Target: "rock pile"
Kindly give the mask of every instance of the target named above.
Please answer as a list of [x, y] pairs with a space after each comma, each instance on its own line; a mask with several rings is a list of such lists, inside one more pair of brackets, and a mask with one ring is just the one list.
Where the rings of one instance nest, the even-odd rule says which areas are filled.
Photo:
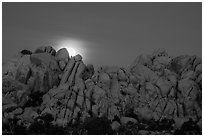
[[201, 88], [202, 80], [201, 59], [195, 56], [180, 56], [175, 58], [169, 57], [165, 51], [157, 51], [153, 55], [142, 57], [137, 58], [133, 65], [130, 68], [130, 72], [137, 80], [139, 79], [139, 88], [138, 92], [139, 94], [135, 104], [134, 113], [140, 118], [146, 120], [154, 119], [156, 121], [164, 119], [162, 118], [174, 119], [176, 128], [180, 128], [184, 122], [190, 119], [194, 121], [199, 122], [202, 116], [201, 110], [201, 106], [202, 86]]
[[[88, 119], [93, 118], [105, 118], [111, 123], [110, 126], [114, 131], [118, 131], [121, 127], [131, 123], [139, 125], [153, 121], [158, 123], [167, 119], [173, 121], [173, 130], [180, 129], [185, 122], [192, 121], [201, 129], [202, 123], [202, 63], [201, 59], [195, 56], [186, 56], [171, 57], [163, 50], [159, 50], [150, 55], [142, 55], [138, 56], [131, 66], [127, 68], [102, 66], [95, 70], [93, 65], [85, 65], [81, 56], [77, 55], [70, 58], [68, 51], [64, 48], [56, 52], [51, 46], [37, 48], [33, 54], [31, 51], [25, 50], [21, 51], [15, 59], [10, 60], [7, 64], [3, 66], [2, 85], [2, 97], [3, 125], [8, 125], [13, 118], [17, 119], [17, 124], [29, 127], [37, 118], [49, 115], [52, 117], [50, 121], [54, 125], [61, 127], [65, 127], [70, 124], [83, 123]], [[150, 134], [144, 129], [140, 129], [137, 134]]]

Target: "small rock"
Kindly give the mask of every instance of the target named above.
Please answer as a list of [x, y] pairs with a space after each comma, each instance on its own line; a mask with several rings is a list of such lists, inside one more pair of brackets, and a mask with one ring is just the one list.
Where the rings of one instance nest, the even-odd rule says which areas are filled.
[[124, 125], [130, 122], [134, 123], [134, 124], [139, 122], [135, 119], [130, 117], [121, 117], [120, 120], [121, 124], [125, 124]]
[[14, 113], [10, 112], [9, 114], [8, 112], [8, 117], [6, 118], [10, 119], [14, 119]]
[[116, 121], [114, 121], [111, 125], [112, 130], [117, 131], [120, 127], [120, 123]]
[[82, 56], [78, 54], [79, 55], [74, 56], [75, 61], [81, 61], [82, 60]]
[[30, 107], [26, 107], [28, 108], [25, 108], [23, 114], [19, 116], [18, 116], [21, 120], [29, 122], [31, 122], [31, 123], [35, 121], [33, 120], [39, 116], [37, 112], [32, 109], [34, 108]]
[[149, 131], [145, 130], [139, 130], [138, 133], [140, 135], [148, 135], [149, 133]]
[[125, 73], [125, 70], [121, 69], [119, 69], [118, 72], [118, 80], [122, 81], [126, 81], [128, 78]]
[[18, 108], [12, 112], [15, 114], [17, 114], [17, 115], [22, 113], [23, 112], [22, 108]]
[[185, 122], [189, 121], [187, 120], [189, 119], [185, 118], [181, 117], [183, 118], [177, 117], [174, 118], [175, 123], [175, 127], [176, 129], [180, 129], [184, 123]]

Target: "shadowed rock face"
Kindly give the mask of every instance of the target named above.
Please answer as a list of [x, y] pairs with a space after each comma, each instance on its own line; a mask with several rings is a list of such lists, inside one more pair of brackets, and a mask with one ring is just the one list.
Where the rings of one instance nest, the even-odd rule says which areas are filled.
[[[90, 127], [95, 122], [102, 120], [104, 124], [98, 129], [96, 129], [97, 133], [106, 134], [110, 134], [125, 130], [122, 134], [130, 134], [128, 130], [123, 128], [131, 124], [132, 134], [168, 134], [181, 133], [185, 134], [184, 128], [186, 124], [191, 124], [201, 132], [202, 120], [202, 65], [201, 59], [195, 56], [186, 56], [171, 57], [164, 50], [159, 50], [149, 55], [141, 55], [127, 68], [102, 66], [95, 70], [92, 65], [84, 65], [83, 58], [79, 55], [70, 58], [66, 49], [61, 49], [57, 52], [51, 47], [39, 47], [34, 53], [24, 50], [18, 58], [12, 59], [3, 66], [2, 85], [2, 89], [3, 101], [2, 105], [3, 117], [3, 129], [7, 132], [7, 126], [15, 119], [17, 124], [28, 129], [36, 125], [35, 121], [41, 122], [43, 117], [49, 116], [49, 120], [44, 120], [44, 124], [47, 122], [53, 126], [65, 128], [70, 125], [75, 125], [81, 123], [85, 123], [84, 129], [89, 134], [96, 134]], [[107, 132], [102, 131], [105, 128]], [[107, 127], [111, 127], [110, 131]]]

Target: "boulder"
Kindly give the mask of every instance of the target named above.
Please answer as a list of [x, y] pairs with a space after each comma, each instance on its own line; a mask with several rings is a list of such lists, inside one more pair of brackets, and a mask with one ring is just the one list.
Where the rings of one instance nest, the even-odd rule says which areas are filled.
[[37, 118], [39, 116], [37, 112], [31, 107], [27, 107], [29, 108], [25, 108], [23, 114], [18, 116], [18, 118], [27, 123], [33, 123], [36, 117]]
[[126, 88], [123, 89], [123, 92], [127, 93], [125, 94], [134, 95], [137, 91], [137, 89], [133, 87], [135, 86], [131, 85], [133, 84], [129, 84]]
[[154, 83], [157, 81], [158, 77], [156, 73], [155, 73], [150, 69], [142, 65], [138, 64], [134, 66], [130, 69], [130, 73], [136, 77], [137, 79], [146, 81], [150, 81]]
[[68, 63], [65, 68], [61, 79], [60, 84], [62, 84], [66, 83], [68, 79], [71, 74], [73, 68], [75, 64], [75, 62], [74, 58], [71, 58], [69, 62]]
[[166, 79], [164, 77], [160, 77], [157, 81], [156, 84], [159, 88], [162, 96], [164, 97], [167, 96], [170, 91], [172, 87], [171, 83]]
[[152, 64], [151, 56], [149, 55], [141, 54], [143, 55], [139, 55], [138, 58], [137, 56], [135, 60], [130, 67], [131, 68], [136, 65], [139, 64], [146, 66], [151, 66]]
[[155, 58], [153, 62], [153, 66], [154, 65], [160, 64], [166, 66], [170, 63], [171, 59], [169, 56], [162, 56]]
[[187, 55], [181, 55], [183, 56], [179, 56], [175, 58], [173, 58], [170, 64], [169, 69], [174, 72], [178, 74], [179, 74], [185, 69], [193, 69], [193, 66], [189, 65], [193, 63], [193, 61], [194, 57]]
[[76, 61], [81, 61], [82, 60], [82, 56], [78, 54], [75, 56], [74, 57], [75, 61], [78, 62]]
[[116, 121], [113, 121], [111, 125], [112, 130], [117, 131], [118, 131], [120, 127], [120, 123]]
[[195, 75], [194, 71], [190, 70], [188, 71], [186, 71], [182, 72], [181, 77], [181, 79], [187, 79], [185, 78], [195, 80], [196, 78], [196, 73]]
[[58, 50], [55, 57], [56, 57], [57, 61], [61, 61], [62, 59], [65, 63], [69, 63], [68, 62], [70, 59], [69, 54], [66, 48], [60, 48], [62, 49]]
[[110, 88], [111, 81], [109, 75], [107, 73], [101, 72], [103, 73], [100, 73], [97, 85], [105, 90], [109, 90]]
[[148, 121], [149, 120], [153, 118], [153, 114], [152, 116], [153, 112], [150, 108], [147, 107], [149, 106], [143, 106], [145, 107], [134, 108], [136, 109], [135, 113], [136, 111], [136, 115], [138, 115], [140, 120], [142, 120], [143, 119]]
[[118, 70], [118, 80], [121, 81], [127, 81], [128, 79], [128, 75], [126, 74], [126, 70], [125, 70], [121, 68]]
[[94, 73], [94, 68], [92, 64], [88, 64], [86, 67], [85, 71], [82, 78], [84, 80], [86, 80], [92, 77]]
[[135, 119], [130, 117], [121, 117], [120, 120], [121, 124], [124, 125], [128, 124], [130, 122], [134, 124], [138, 123], [139, 122]]

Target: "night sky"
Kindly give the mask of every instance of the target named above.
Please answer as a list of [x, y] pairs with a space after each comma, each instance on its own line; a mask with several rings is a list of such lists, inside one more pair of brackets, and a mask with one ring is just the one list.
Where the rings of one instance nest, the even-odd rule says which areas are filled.
[[148, 54], [160, 48], [164, 49], [171, 55], [175, 56], [187, 54], [192, 55], [202, 56], [202, 2], [198, 3], [3, 3], [2, 6], [3, 10], [2, 17], [3, 22], [2, 26], [3, 30], [2, 32], [3, 38], [2, 59], [4, 63], [6, 61], [19, 51], [26, 49], [34, 51], [37, 47], [42, 46], [51, 45], [57, 50], [63, 47], [71, 47], [75, 49], [77, 53], [82, 55], [85, 63], [88, 64], [94, 64], [94, 66], [107, 65], [115, 65], [123, 67], [129, 66], [137, 56], [144, 53]]

